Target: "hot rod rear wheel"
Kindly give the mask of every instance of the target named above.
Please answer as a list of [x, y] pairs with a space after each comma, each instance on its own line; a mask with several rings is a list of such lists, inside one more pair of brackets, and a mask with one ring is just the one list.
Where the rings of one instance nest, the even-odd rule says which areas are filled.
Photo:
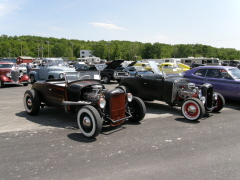
[[102, 123], [100, 115], [98, 111], [92, 106], [87, 105], [87, 106], [82, 107], [79, 111], [77, 116], [77, 120], [79, 128], [83, 134], [84, 136], [88, 137], [93, 138], [97, 136], [98, 136], [102, 129]]
[[212, 112], [219, 112], [225, 105], [225, 101], [224, 97], [220, 94], [215, 92], [216, 93], [218, 97], [217, 98], [217, 107], [212, 110]]
[[191, 120], [197, 120], [201, 118], [202, 118], [205, 113], [205, 108], [203, 104], [199, 99], [195, 98], [188, 98], [190, 99], [186, 99], [183, 103], [181, 109], [183, 115], [186, 119]]
[[33, 115], [35, 115], [39, 113], [40, 107], [40, 102], [38, 94], [35, 90], [27, 90], [24, 95], [23, 101], [25, 109], [26, 110], [28, 114]]
[[132, 117], [128, 120], [134, 122], [138, 122], [142, 120], [145, 116], [146, 112], [146, 107], [143, 101], [139, 98], [134, 96], [132, 100], [128, 105], [129, 108], [132, 115]]

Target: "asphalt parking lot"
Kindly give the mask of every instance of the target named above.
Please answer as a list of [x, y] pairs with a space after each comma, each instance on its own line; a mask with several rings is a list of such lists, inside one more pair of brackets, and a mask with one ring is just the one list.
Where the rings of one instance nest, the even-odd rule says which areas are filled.
[[[40, 110], [40, 114], [36, 116], [29, 116], [25, 111], [23, 105], [23, 95], [26, 90], [31, 88], [31, 85], [26, 87], [20, 86], [11, 86], [0, 89], [0, 149], [1, 153], [0, 176], [0, 180], [19, 179], [69, 179], [73, 180], [82, 179], [154, 179], [169, 179], [173, 180], [186, 179], [198, 179], [202, 180], [211, 179], [240, 179], [240, 152], [239, 131], [240, 123], [239, 119], [240, 113], [240, 107], [239, 102], [233, 101], [227, 101], [226, 106], [220, 113], [210, 113], [200, 120], [195, 122], [185, 120], [182, 115], [179, 108], [171, 108], [164, 103], [156, 101], [150, 102], [146, 102], [147, 112], [145, 119], [138, 124], [129, 123], [127, 122], [119, 127], [112, 128], [107, 126], [103, 127], [102, 133], [95, 139], [89, 139], [84, 137], [77, 127], [76, 118], [76, 114], [67, 114], [63, 111], [53, 108], [45, 108]], [[105, 86], [111, 90], [119, 84], [113, 83]]]

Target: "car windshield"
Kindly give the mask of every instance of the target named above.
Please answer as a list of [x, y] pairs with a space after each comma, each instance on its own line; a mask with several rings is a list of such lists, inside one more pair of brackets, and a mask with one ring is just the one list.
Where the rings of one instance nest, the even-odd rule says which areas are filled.
[[43, 60], [42, 62], [43, 66], [47, 65], [52, 66], [67, 66], [64, 62], [63, 60]]
[[11, 64], [0, 64], [0, 68], [12, 68], [13, 65]]
[[98, 71], [92, 71], [88, 72], [66, 72], [65, 75], [65, 80], [68, 82], [77, 81], [75, 80], [91, 79], [95, 79], [100, 80], [100, 76]]
[[228, 70], [230, 74], [235, 78], [233, 79], [240, 79], [240, 70], [237, 68], [233, 68]]
[[135, 66], [135, 69], [138, 71], [148, 71], [143, 67], [139, 66]]
[[100, 64], [99, 65], [95, 65], [98, 70], [102, 70], [108, 65]]

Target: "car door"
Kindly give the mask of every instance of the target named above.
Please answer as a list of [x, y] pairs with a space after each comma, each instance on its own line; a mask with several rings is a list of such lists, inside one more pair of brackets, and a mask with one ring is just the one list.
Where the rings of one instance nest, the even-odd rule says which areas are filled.
[[[226, 70], [222, 69], [209, 69], [206, 75], [206, 77], [204, 81], [204, 83], [209, 83], [213, 85], [213, 91], [221, 94], [227, 99], [235, 99], [237, 95], [238, 85], [235, 80], [234, 80], [231, 78], [226, 78], [228, 72]], [[231, 77], [230, 74], [229, 76]]]
[[40, 68], [39, 71], [39, 78], [42, 79], [48, 79], [48, 68], [47, 61], [45, 60], [43, 60], [41, 65], [38, 67]]
[[141, 91], [141, 97], [148, 98], [146, 99], [160, 100], [162, 92], [162, 79], [154, 79], [142, 78], [141, 82], [141, 86], [142, 88], [138, 91]]
[[42, 93], [44, 96], [45, 102], [51, 106], [58, 107], [62, 107], [62, 101], [65, 100], [65, 84], [60, 82], [57, 84], [48, 82], [44, 82], [42, 89], [43, 93]]
[[204, 84], [205, 79], [204, 81], [207, 71], [207, 69], [199, 69], [193, 73], [189, 76], [186, 76], [186, 79], [187, 77], [190, 81], [191, 82], [196, 83], [194, 84], [200, 85]]

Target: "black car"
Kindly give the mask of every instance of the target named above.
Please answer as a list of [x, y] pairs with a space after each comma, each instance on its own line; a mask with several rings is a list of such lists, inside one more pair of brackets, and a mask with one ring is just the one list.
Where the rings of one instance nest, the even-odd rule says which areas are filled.
[[101, 80], [102, 80], [104, 84], [105, 82], [106, 84], [110, 83], [111, 80], [115, 80], [119, 82], [120, 82], [121, 78], [123, 78], [129, 76], [129, 73], [123, 70], [125, 68], [121, 68], [120, 65], [125, 61], [123, 60], [115, 60], [105, 65], [97, 65], [99, 64], [94, 65], [90, 65], [82, 69], [76, 69], [76, 71], [81, 71], [79, 72], [87, 71], [91, 71], [95, 70], [96, 71], [100, 71]]
[[124, 71], [130, 72], [129, 73], [130, 76], [135, 76], [143, 74], [153, 74], [153, 71], [147, 70], [143, 67], [141, 66], [133, 66], [138, 62], [136, 61], [135, 61], [131, 63], [126, 67], [125, 66]]
[[153, 72], [145, 69], [144, 67], [140, 66], [131, 66], [127, 67], [123, 70], [129, 72], [130, 76], [134, 76], [144, 74], [153, 74]]
[[196, 86], [187, 79], [179, 75], [166, 76], [166, 74], [159, 72], [159, 73], [134, 76], [135, 77], [129, 77], [122, 79], [119, 85], [125, 87], [127, 92], [131, 92], [134, 96], [138, 96], [144, 100], [157, 100], [166, 102], [169, 106], [181, 106], [182, 115], [189, 120], [197, 120], [203, 117], [206, 111], [211, 112], [217, 112], [221, 110], [225, 105], [225, 101], [222, 95], [218, 93], [213, 92], [213, 85], [206, 83], [201, 86]]
[[24, 106], [28, 114], [33, 115], [39, 114], [40, 108], [48, 106], [64, 109], [67, 112], [78, 112], [77, 118], [78, 126], [85, 137], [95, 137], [101, 132], [103, 122], [110, 124], [112, 126], [117, 126], [121, 124], [126, 120], [136, 122], [140, 121], [144, 118], [146, 111], [145, 105], [141, 99], [132, 95], [131, 93], [127, 93], [123, 87], [118, 87], [109, 91], [101, 84], [100, 80], [94, 79], [98, 74], [75, 72], [64, 73], [64, 79], [58, 79], [39, 81], [32, 85], [32, 89], [25, 92], [23, 100]]

